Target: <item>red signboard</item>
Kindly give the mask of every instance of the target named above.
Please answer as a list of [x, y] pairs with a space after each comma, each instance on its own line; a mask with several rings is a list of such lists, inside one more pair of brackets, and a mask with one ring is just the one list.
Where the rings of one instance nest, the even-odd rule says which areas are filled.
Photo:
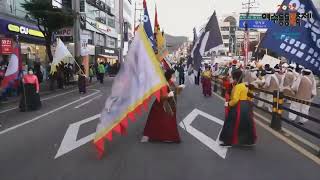
[[1, 38], [0, 41], [0, 54], [12, 54], [13, 52], [13, 40], [9, 38]]

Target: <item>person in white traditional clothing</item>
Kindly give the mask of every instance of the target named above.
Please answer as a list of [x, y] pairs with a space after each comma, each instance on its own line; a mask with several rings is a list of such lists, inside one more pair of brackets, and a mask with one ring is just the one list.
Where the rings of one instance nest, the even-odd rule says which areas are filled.
[[250, 65], [248, 65], [244, 68], [246, 69], [243, 71], [243, 75], [244, 79], [243, 77], [243, 82], [247, 85], [251, 84], [250, 83], [249, 81], [250, 81], [251, 74], [250, 69]]
[[[313, 98], [313, 97], [317, 95], [316, 82], [316, 81], [313, 74], [311, 70], [307, 69], [303, 69], [305, 70], [302, 70], [302, 73], [298, 78], [292, 85], [292, 89], [295, 93], [295, 97], [298, 99], [309, 101], [311, 102]], [[309, 113], [310, 106], [308, 105], [296, 102], [293, 101], [290, 106], [290, 110], [291, 109], [295, 111], [300, 112], [306, 115], [310, 114]], [[297, 117], [297, 115], [293, 113], [289, 113], [289, 118], [291, 121], [295, 121]], [[306, 118], [300, 117], [298, 122], [301, 126], [302, 125], [308, 121]]]
[[274, 68], [275, 74], [278, 79], [279, 83], [279, 86], [282, 82], [283, 76], [284, 76], [282, 72], [281, 71], [279, 64], [277, 64]]
[[[265, 83], [263, 87], [263, 89], [272, 93], [276, 90], [279, 90], [279, 81], [272, 68], [266, 69], [266, 74]], [[273, 102], [273, 95], [271, 94], [265, 94], [265, 99], [269, 101], [269, 102]], [[265, 107], [267, 108], [269, 112], [272, 112], [272, 105], [270, 104], [266, 104], [265, 102]]]
[[[265, 85], [266, 75], [266, 69], [270, 69], [270, 65], [265, 63], [264, 68], [260, 67], [260, 71], [258, 79], [254, 82], [253, 81], [253, 85], [257, 86], [262, 89], [264, 89], [263, 86]], [[267, 98], [265, 93], [263, 92], [259, 92], [259, 96], [261, 99], [265, 99]], [[262, 108], [265, 104], [264, 102], [260, 101], [259, 100], [257, 106]]]
[[287, 72], [284, 75], [280, 85], [280, 91], [284, 93], [284, 95], [289, 96], [294, 96], [294, 94], [291, 88], [293, 84], [293, 83], [296, 79], [296, 77], [293, 71], [294, 71], [294, 67], [295, 66], [291, 65], [287, 68]]

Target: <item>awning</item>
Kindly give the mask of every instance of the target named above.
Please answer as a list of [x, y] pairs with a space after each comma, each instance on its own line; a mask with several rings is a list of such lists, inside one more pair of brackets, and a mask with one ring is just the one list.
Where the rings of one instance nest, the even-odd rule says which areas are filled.
[[118, 59], [118, 56], [112, 56], [100, 54], [97, 55], [105, 58], [109, 58]]

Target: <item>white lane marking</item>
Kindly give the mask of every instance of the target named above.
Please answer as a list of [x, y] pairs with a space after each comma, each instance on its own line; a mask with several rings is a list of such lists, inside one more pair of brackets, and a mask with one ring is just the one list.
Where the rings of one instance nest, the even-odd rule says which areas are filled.
[[[255, 118], [255, 122], [262, 127], [268, 131], [276, 137], [280, 139], [295, 149], [303, 155], [307, 157], [313, 161], [320, 165], [320, 159], [305, 149], [299, 145], [295, 143], [286, 137], [282, 135], [278, 132], [267, 126], [260, 121]], [[299, 138], [298, 141], [299, 139], [303, 140], [302, 143], [309, 142], [305, 145], [308, 145], [315, 146], [315, 145], [301, 137], [288, 130], [284, 128], [282, 128], [284, 131], [285, 132]], [[224, 101], [224, 97], [223, 99], [219, 94], [213, 92], [214, 95], [216, 96], [220, 99]], [[254, 112], [255, 116], [256, 115], [259, 113]], [[260, 114], [259, 116], [261, 116]]]
[[297, 150], [299, 152], [307, 157], [311, 160], [320, 165], [320, 159], [311, 153], [309, 152], [305, 149], [292, 141], [271, 128], [263, 123], [259, 121], [256, 121], [257, 123], [258, 124], [265, 129], [275, 136], [289, 145], [293, 148]]
[[95, 92], [89, 95], [79, 99], [71, 102], [58, 108], [57, 108], [46, 113], [36, 117], [30, 120], [26, 121], [25, 122], [12, 127], [6, 129], [0, 132], [0, 135], [2, 135], [6, 133], [16, 129], [25, 125], [29, 124], [38, 120], [41, 118], [45, 117], [46, 116], [54, 113], [58, 111], [71, 105], [83, 100], [84, 99], [88, 98], [97, 94], [101, 91], [99, 90], [92, 89], [97, 92]]
[[[52, 96], [45, 98], [41, 99], [41, 102], [44, 101], [48, 100], [61, 96], [68, 94], [72, 92], [74, 92], [78, 90], [73, 90], [71, 91], [70, 91], [63, 93]], [[6, 110], [0, 111], [0, 115], [1, 114], [17, 109], [18, 109], [18, 105], [17, 107], [14, 107]]]
[[179, 123], [179, 126], [184, 129], [205, 145], [218, 154], [221, 158], [225, 159], [226, 157], [227, 151], [228, 149], [219, 145], [219, 138], [221, 131], [221, 129], [218, 136], [216, 140], [214, 140], [204, 134], [198, 130], [191, 126], [191, 124], [196, 118], [199, 115], [203, 116], [212, 121], [222, 126], [224, 122], [224, 121], [221, 120], [204, 112], [197, 109], [194, 109], [183, 121]]
[[100, 96], [97, 96], [79, 105], [74, 108], [77, 109], [85, 105], [90, 103], [94, 100], [98, 98], [102, 97], [102, 95], [98, 95]]
[[6, 110], [0, 111], [0, 115], [1, 114], [14, 110], [19, 108], [17, 107], [13, 107], [15, 108], [11, 108]]
[[52, 96], [45, 98], [42, 99], [42, 101], [44, 101], [55, 98], [56, 97], [62, 96], [73, 92], [77, 91], [79, 90], [74, 90], [70, 91], [63, 93]]
[[[314, 151], [318, 152], [320, 151], [320, 147], [319, 147], [316, 145], [307, 140], [300, 136], [296, 134], [295, 134], [289, 130], [285, 128], [282, 127], [283, 132], [287, 133], [290, 137], [291, 136], [299, 141], [313, 149]], [[256, 112], [254, 112], [254, 115], [268, 123], [271, 123], [271, 121], [264, 116], [259, 114]]]
[[71, 124], [70, 124], [62, 141], [58, 151], [54, 158], [55, 159], [62, 156], [87, 143], [93, 140], [95, 133], [93, 133], [89, 135], [78, 140], [77, 141], [77, 136], [81, 125], [84, 124], [85, 124], [94, 120], [100, 118], [100, 114], [98, 114], [93, 116], [75, 123]]

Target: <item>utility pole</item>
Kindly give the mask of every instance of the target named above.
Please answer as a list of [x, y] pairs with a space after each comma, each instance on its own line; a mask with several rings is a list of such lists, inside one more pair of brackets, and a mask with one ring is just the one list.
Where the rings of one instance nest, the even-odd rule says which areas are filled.
[[120, 35], [121, 42], [120, 51], [120, 57], [119, 55], [120, 59], [119, 61], [121, 64], [121, 62], [125, 60], [123, 60], [123, 56], [124, 40], [124, 25], [123, 10], [123, 0], [119, 0], [119, 19]]
[[[137, 4], [136, 2], [135, 1], [135, 5], [134, 20], [134, 28], [136, 28], [136, 21], [137, 15], [137, 11], [140, 11], [140, 19], [139, 17], [140, 24], [142, 22], [141, 13], [144, 9], [142, 8], [137, 8]], [[138, 4], [139, 6], [141, 3]]]
[[[246, 66], [249, 60], [248, 58], [249, 44], [250, 43], [249, 38], [250, 40], [249, 35], [249, 31], [248, 24], [249, 23], [245, 22], [245, 26], [244, 39], [244, 47], [245, 55], [244, 66]], [[248, 7], [243, 7], [243, 9], [247, 9], [246, 15], [246, 19], [248, 19], [250, 12], [250, 11], [252, 8], [256, 8], [258, 7], [253, 7], [253, 4], [256, 3], [255, 0], [253, 0], [253, 3], [251, 0], [247, 0], [249, 1], [246, 3], [242, 3], [243, 6], [247, 6]]]
[[72, 8], [75, 13], [76, 13], [76, 17], [74, 21], [73, 29], [74, 33], [73, 34], [74, 50], [74, 54], [75, 58], [81, 57], [80, 56], [80, 49], [81, 45], [80, 40], [80, 1], [78, 0], [72, 0]]

